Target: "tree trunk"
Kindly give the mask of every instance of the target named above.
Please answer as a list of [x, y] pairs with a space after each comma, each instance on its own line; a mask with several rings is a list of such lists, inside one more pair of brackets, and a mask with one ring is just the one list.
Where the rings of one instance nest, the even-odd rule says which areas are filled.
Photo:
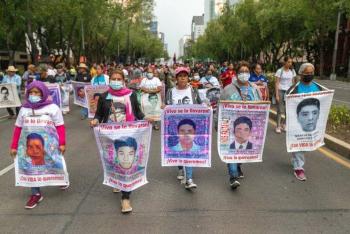
[[73, 22], [68, 35], [67, 42], [67, 47], [66, 51], [67, 57], [67, 64], [69, 68], [71, 64], [70, 61], [70, 53], [72, 45], [72, 38], [75, 26], [77, 22], [77, 18], [76, 15], [73, 19]]

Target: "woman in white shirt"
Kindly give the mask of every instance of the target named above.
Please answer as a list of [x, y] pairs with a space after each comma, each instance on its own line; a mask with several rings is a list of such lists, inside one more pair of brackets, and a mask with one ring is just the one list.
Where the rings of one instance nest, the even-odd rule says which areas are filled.
[[284, 64], [285, 65], [276, 71], [275, 75], [276, 79], [275, 83], [277, 108], [277, 122], [276, 133], [281, 133], [281, 130], [285, 130], [285, 119], [282, 124], [282, 114], [286, 115], [285, 114], [285, 98], [286, 92], [293, 84], [296, 76], [296, 72], [295, 71], [292, 67], [293, 63], [292, 58], [288, 56], [287, 56], [283, 58]]

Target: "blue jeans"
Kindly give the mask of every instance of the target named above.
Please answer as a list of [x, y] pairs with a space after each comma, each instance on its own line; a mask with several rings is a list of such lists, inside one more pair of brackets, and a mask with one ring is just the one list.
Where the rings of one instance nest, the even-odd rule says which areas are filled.
[[182, 170], [183, 169], [184, 169], [185, 175], [186, 180], [192, 179], [193, 177], [193, 167], [187, 167], [179, 166], [178, 168]]
[[238, 171], [238, 164], [236, 163], [228, 163], [227, 166], [228, 166], [228, 170], [230, 177], [237, 177], [239, 176]]
[[304, 152], [300, 151], [302, 152], [293, 152], [292, 154], [292, 158], [291, 160], [293, 167], [294, 170], [304, 170], [303, 167], [305, 163], [305, 161]]
[[88, 116], [88, 110], [89, 109], [82, 107], [80, 111], [81, 118], [82, 117], [87, 118]]
[[32, 195], [34, 195], [41, 194], [40, 189], [40, 187], [31, 187], [31, 191]]

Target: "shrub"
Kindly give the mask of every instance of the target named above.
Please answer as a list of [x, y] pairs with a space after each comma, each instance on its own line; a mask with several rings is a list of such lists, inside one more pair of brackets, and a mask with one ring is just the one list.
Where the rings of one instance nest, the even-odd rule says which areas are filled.
[[342, 128], [346, 129], [350, 129], [350, 109], [347, 107], [343, 105], [344, 106], [333, 105], [331, 108], [328, 120], [328, 128], [329, 126], [332, 130], [336, 130]]

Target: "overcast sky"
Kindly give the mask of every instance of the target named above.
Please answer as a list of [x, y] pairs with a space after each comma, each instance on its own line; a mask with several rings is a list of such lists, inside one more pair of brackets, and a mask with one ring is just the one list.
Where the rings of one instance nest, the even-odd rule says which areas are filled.
[[168, 43], [168, 48], [169, 56], [172, 57], [174, 53], [178, 54], [178, 45], [180, 40], [182, 36], [191, 34], [191, 27], [192, 17], [196, 15], [202, 15], [204, 12], [204, 0], [155, 0], [155, 5], [156, 3], [154, 14], [158, 21], [158, 31], [165, 33], [165, 43]]

